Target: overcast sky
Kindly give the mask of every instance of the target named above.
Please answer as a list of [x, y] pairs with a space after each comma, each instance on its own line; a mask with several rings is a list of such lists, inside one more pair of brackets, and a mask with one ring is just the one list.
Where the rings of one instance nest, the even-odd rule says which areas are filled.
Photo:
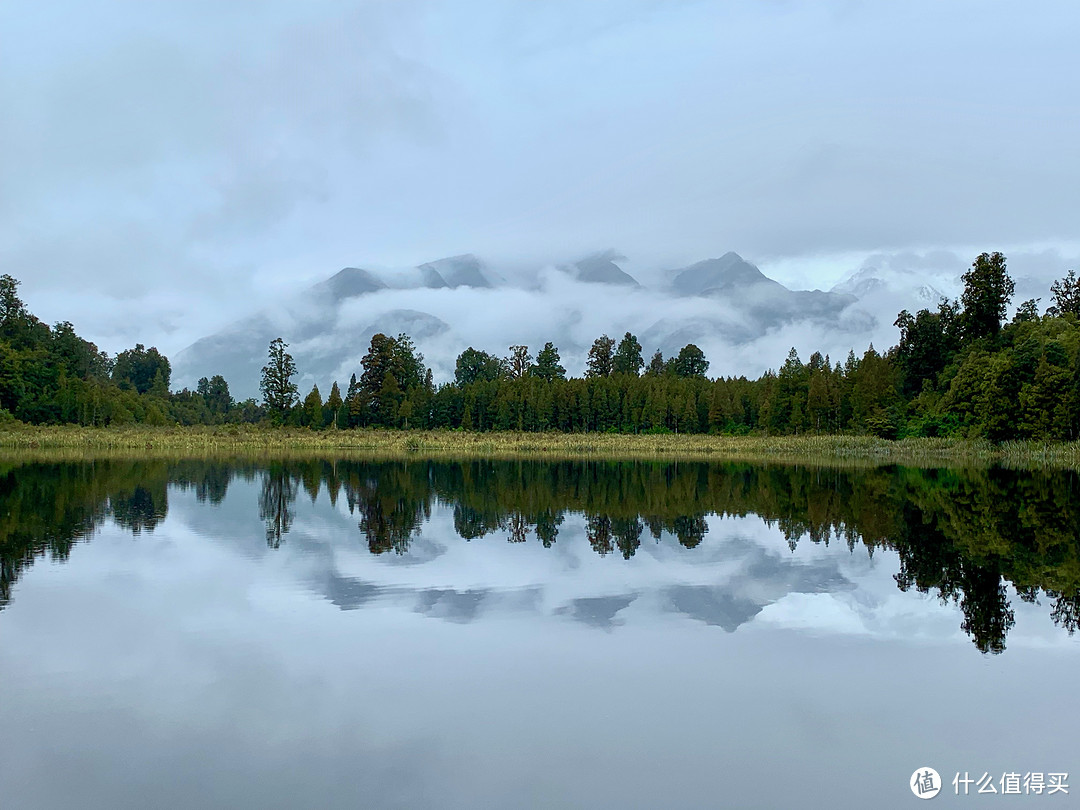
[[469, 251], [495, 262], [549, 262], [613, 246], [641, 267], [673, 267], [733, 250], [795, 286], [828, 287], [873, 252], [935, 251], [1040, 250], [1042, 257], [1075, 256], [1080, 192], [1080, 7], [1074, 3], [902, 2], [584, 2], [69, 2], [0, 3], [0, 269], [19, 278], [31, 309], [46, 320], [72, 319], [81, 332], [112, 352], [142, 341], [173, 353], [208, 331], [350, 265], [394, 267]]

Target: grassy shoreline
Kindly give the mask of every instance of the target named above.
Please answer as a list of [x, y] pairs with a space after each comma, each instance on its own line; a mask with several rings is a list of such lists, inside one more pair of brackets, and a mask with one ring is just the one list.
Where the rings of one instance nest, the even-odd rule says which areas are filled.
[[891, 441], [864, 436], [747, 436], [520, 433], [471, 433], [455, 431], [395, 431], [383, 430], [311, 431], [304, 429], [272, 429], [249, 426], [96, 428], [72, 426], [15, 426], [0, 427], [0, 456], [7, 458], [88, 458], [112, 456], [195, 457], [282, 455], [361, 457], [523, 458], [641, 460], [735, 460], [822, 464], [903, 464], [911, 466], [990, 466], [1080, 468], [1080, 443], [1058, 444], [1018, 442], [994, 445], [984, 441], [945, 439], [911, 439]]

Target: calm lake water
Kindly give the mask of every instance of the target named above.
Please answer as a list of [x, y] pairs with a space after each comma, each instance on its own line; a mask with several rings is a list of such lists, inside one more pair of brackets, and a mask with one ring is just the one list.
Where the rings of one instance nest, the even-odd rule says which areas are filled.
[[[921, 807], [908, 784], [917, 767], [935, 767], [946, 784], [932, 807], [1074, 806], [1080, 788], [1075, 687], [1080, 665], [1080, 481], [1074, 473], [884, 468], [863, 470], [705, 463], [370, 462], [319, 461], [274, 463], [139, 462], [3, 465], [0, 475], [0, 808], [536, 808]], [[1001, 796], [1011, 774], [1068, 774], [1069, 792]], [[999, 795], [954, 795], [954, 774], [988, 775]]]

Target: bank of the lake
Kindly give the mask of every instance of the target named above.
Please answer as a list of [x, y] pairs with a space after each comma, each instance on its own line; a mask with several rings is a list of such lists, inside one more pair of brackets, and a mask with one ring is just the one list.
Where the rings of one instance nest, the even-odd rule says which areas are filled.
[[868, 436], [842, 435], [770, 436], [578, 434], [550, 433], [373, 430], [369, 429], [313, 431], [306, 429], [241, 426], [97, 428], [70, 426], [28, 426], [15, 424], [0, 429], [0, 454], [21, 457], [124, 455], [206, 456], [244, 454], [329, 454], [345, 456], [519, 457], [633, 459], [728, 459], [806, 463], [898, 463], [912, 466], [991, 465], [1080, 468], [1080, 443], [1055, 443], [1014, 442], [997, 445], [978, 440], [921, 438], [890, 441]]

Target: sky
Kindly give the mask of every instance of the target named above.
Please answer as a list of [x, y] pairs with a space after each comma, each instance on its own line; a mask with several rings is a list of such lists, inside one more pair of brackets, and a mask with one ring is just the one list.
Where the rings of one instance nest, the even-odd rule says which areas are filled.
[[470, 251], [497, 266], [544, 265], [611, 248], [625, 254], [639, 277], [734, 250], [789, 286], [826, 289], [873, 258], [947, 256], [950, 274], [984, 250], [1001, 250], [1053, 277], [1076, 265], [1080, 200], [1080, 56], [1074, 46], [1080, 8], [1069, 2], [756, 2], [307, 2], [41, 2], [0, 4], [0, 271], [16, 276], [30, 309], [46, 321], [71, 320], [79, 332], [113, 353], [141, 341], [171, 353], [261, 307], [278, 304], [347, 265], [393, 269]]

